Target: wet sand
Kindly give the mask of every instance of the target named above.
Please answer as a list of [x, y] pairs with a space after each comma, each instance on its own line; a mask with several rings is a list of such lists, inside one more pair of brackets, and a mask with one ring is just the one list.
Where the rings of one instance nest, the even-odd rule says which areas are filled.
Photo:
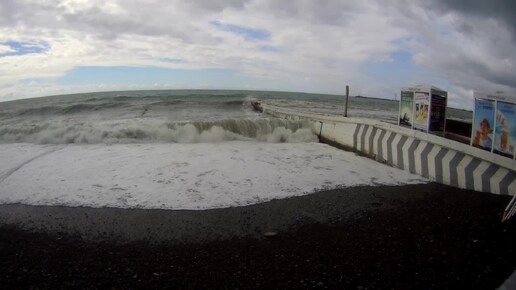
[[[495, 289], [516, 269], [516, 219], [501, 224], [501, 214], [510, 197], [463, 190], [433, 183], [424, 185], [357, 187], [333, 190], [243, 207], [199, 211], [145, 210], [137, 209], [42, 207], [19, 205], [0, 205], [0, 284], [8, 288], [32, 288], [49, 289], [78, 287], [83, 288], [269, 288], [432, 289], [468, 288]], [[262, 233], [276, 231], [276, 237], [266, 238]]]

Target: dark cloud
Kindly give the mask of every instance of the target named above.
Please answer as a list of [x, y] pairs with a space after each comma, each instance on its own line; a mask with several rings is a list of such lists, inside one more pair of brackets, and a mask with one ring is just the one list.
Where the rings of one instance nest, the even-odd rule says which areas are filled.
[[458, 31], [464, 34], [468, 34], [469, 35], [474, 33], [474, 29], [472, 25], [462, 22], [464, 23], [460, 23], [457, 28], [458, 28]]
[[507, 27], [515, 38], [516, 32], [516, 1], [512, 0], [493, 0], [489, 1], [483, 0], [436, 0], [430, 2], [429, 7], [437, 10], [443, 13], [451, 11], [469, 17], [489, 18], [494, 20]]
[[502, 71], [497, 71], [493, 69], [486, 64], [477, 60], [471, 59], [462, 59], [461, 61], [449, 62], [441, 67], [446, 68], [446, 76], [451, 80], [456, 80], [462, 87], [475, 88], [478, 84], [472, 81], [472, 76], [476, 76], [488, 81], [490, 83], [498, 85], [516, 88], [516, 75]]
[[403, 17], [397, 21], [398, 25], [407, 28], [421, 40], [422, 47], [415, 48], [414, 53], [422, 53], [425, 57], [420, 64], [437, 75], [448, 80], [452, 84], [465, 88], [484, 91], [509, 90], [516, 91], [516, 76], [513, 72], [513, 67], [516, 63], [516, 55], [513, 48], [516, 43], [516, 1], [510, 0], [494, 0], [490, 1], [478, 0], [451, 0], [421, 1], [395, 0], [392, 14], [400, 13]]
[[303, 0], [297, 1], [295, 5], [288, 1], [266, 0], [268, 1], [261, 1], [258, 5], [260, 8], [268, 11], [278, 19], [287, 19], [306, 20], [313, 24], [332, 25], [338, 25], [340, 26], [348, 24], [358, 12], [364, 9], [363, 5], [356, 1], [344, 1], [322, 0], [315, 1], [307, 0]]
[[188, 2], [195, 6], [200, 8], [214, 11], [218, 11], [223, 10], [229, 8], [233, 8], [238, 9], [243, 8], [246, 4], [250, 2], [250, 0], [212, 0], [208, 1], [202, 0], [191, 0]]

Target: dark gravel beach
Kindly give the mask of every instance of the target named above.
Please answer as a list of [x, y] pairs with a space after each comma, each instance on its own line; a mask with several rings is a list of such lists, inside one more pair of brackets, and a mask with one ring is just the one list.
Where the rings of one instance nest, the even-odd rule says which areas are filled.
[[[334, 190], [246, 207], [203, 211], [174, 211], [33, 207], [17, 205], [0, 206], [0, 285], [6, 289], [111, 288], [119, 289], [138, 288], [213, 288], [236, 289], [265, 288], [390, 289], [496, 289], [516, 268], [516, 219], [501, 224], [501, 214], [510, 197], [461, 190], [437, 184], [377, 187], [362, 187]], [[276, 231], [275, 237], [264, 237], [263, 232]]]

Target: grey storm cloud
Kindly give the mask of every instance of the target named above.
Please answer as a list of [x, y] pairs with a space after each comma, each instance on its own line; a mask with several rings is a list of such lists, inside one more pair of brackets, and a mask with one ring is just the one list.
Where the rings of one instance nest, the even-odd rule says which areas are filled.
[[513, 36], [516, 34], [516, 1], [510, 0], [494, 0], [490, 1], [480, 0], [438, 0], [436, 1], [430, 1], [429, 7], [442, 12], [453, 11], [465, 16], [472, 16], [482, 18], [489, 18], [500, 22], [508, 28], [512, 32]]
[[[508, 0], [495, 0], [491, 1], [477, 0], [456, 0], [414, 1], [401, 0], [396, 2], [395, 9], [402, 14], [404, 19], [396, 21], [405, 27], [410, 27], [410, 31], [423, 39], [426, 47], [420, 50], [426, 55], [426, 60], [421, 64], [433, 70], [453, 83], [467, 89], [484, 90], [492, 91], [500, 89], [502, 90], [516, 92], [516, 76], [513, 71], [516, 64], [516, 54], [513, 47], [516, 43], [516, 1]], [[451, 16], [449, 25], [432, 27], [441, 16]], [[422, 10], [415, 10], [422, 7], [429, 17], [423, 21], [421, 17]], [[447, 34], [458, 38], [446, 38]]]
[[357, 1], [344, 1], [322, 0], [316, 1], [306, 0], [297, 1], [297, 5], [292, 5], [292, 2], [286, 1], [262, 1], [261, 6], [266, 8], [273, 15], [279, 19], [305, 19], [314, 24], [333, 25], [337, 25], [341, 26], [346, 24], [353, 19], [354, 15], [361, 10], [365, 9], [361, 3]]
[[224, 9], [231, 8], [241, 8], [245, 6], [245, 4], [250, 2], [250, 0], [214, 0], [210, 1], [200, 0], [193, 0], [188, 2], [191, 3], [191, 4], [204, 9], [219, 11]]

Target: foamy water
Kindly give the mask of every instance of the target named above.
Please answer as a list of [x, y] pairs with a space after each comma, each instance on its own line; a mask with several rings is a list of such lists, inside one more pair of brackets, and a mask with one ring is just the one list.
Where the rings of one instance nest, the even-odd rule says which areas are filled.
[[235, 141], [222, 143], [166, 144], [64, 145], [0, 144], [0, 159], [5, 161], [0, 168], [0, 203], [20, 203], [32, 205], [52, 205], [131, 208], [202, 209], [248, 205], [276, 199], [312, 193], [318, 190], [361, 185], [392, 185], [422, 183], [425, 179], [350, 153], [319, 143], [268, 143]]

